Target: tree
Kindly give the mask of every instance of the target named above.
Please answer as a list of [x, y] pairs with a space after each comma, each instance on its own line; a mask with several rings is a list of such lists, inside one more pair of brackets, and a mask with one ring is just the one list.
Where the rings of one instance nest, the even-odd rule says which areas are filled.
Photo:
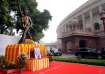
[[45, 11], [41, 12], [37, 9], [37, 5], [38, 5], [36, 1], [37, 0], [17, 0], [11, 1], [13, 0], [8, 0], [10, 8], [10, 10], [15, 12], [17, 17], [17, 23], [15, 29], [16, 27], [18, 33], [19, 30], [22, 30], [21, 23], [19, 19], [20, 19], [21, 14], [23, 11], [27, 12], [28, 16], [30, 16], [32, 20], [33, 24], [31, 30], [30, 28], [30, 33], [32, 36], [34, 40], [38, 40], [43, 36], [44, 36], [42, 31], [47, 29], [48, 27], [48, 23], [50, 19], [51, 21], [51, 16], [48, 10], [43, 10]]
[[9, 28], [12, 27], [13, 27], [13, 25], [11, 17], [9, 13], [8, 7], [8, 3], [7, 0], [0, 0], [0, 34], [2, 34], [6, 32], [9, 32]]
[[[42, 31], [47, 29], [48, 27], [48, 23], [50, 19], [51, 21], [51, 16], [49, 12], [47, 10], [43, 10], [45, 11], [39, 13], [35, 16], [32, 17], [33, 23], [33, 29], [30, 30], [30, 32], [32, 36], [34, 39], [35, 40], [38, 40], [44, 36]], [[35, 35], [35, 36], [34, 37], [34, 35]], [[37, 39], [35, 39], [35, 38], [36, 38]]]

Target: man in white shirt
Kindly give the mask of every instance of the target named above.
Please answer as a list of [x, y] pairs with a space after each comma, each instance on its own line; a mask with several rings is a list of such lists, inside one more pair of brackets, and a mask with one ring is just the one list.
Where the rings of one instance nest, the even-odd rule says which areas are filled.
[[41, 57], [40, 49], [39, 48], [35, 48], [34, 51], [35, 57], [36, 59], [40, 59]]

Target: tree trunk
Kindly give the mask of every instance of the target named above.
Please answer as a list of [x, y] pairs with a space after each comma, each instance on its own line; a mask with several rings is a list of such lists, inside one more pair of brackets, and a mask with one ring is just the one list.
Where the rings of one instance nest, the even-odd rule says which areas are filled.
[[5, 31], [1, 29], [0, 34], [3, 34], [4, 32]]
[[13, 30], [11, 26], [9, 35], [13, 35]]

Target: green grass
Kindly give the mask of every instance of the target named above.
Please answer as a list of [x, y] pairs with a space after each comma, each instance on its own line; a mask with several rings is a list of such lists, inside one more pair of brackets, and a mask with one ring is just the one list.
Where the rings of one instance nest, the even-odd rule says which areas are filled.
[[50, 60], [55, 61], [60, 61], [64, 62], [77, 63], [85, 64], [94, 65], [101, 66], [105, 66], [105, 60], [101, 59], [79, 59], [75, 57], [54, 57]]

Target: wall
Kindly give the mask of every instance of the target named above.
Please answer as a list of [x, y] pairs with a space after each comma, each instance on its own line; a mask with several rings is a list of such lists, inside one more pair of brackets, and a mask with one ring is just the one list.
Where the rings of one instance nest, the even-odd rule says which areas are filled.
[[19, 36], [11, 36], [0, 34], [0, 55], [4, 54], [5, 53], [5, 49], [8, 44], [14, 44], [18, 43], [18, 42], [20, 38]]
[[98, 41], [97, 39], [98, 43], [98, 45], [97, 43], [99, 50], [101, 48], [105, 48], [105, 37], [102, 37], [104, 38], [100, 38]]

